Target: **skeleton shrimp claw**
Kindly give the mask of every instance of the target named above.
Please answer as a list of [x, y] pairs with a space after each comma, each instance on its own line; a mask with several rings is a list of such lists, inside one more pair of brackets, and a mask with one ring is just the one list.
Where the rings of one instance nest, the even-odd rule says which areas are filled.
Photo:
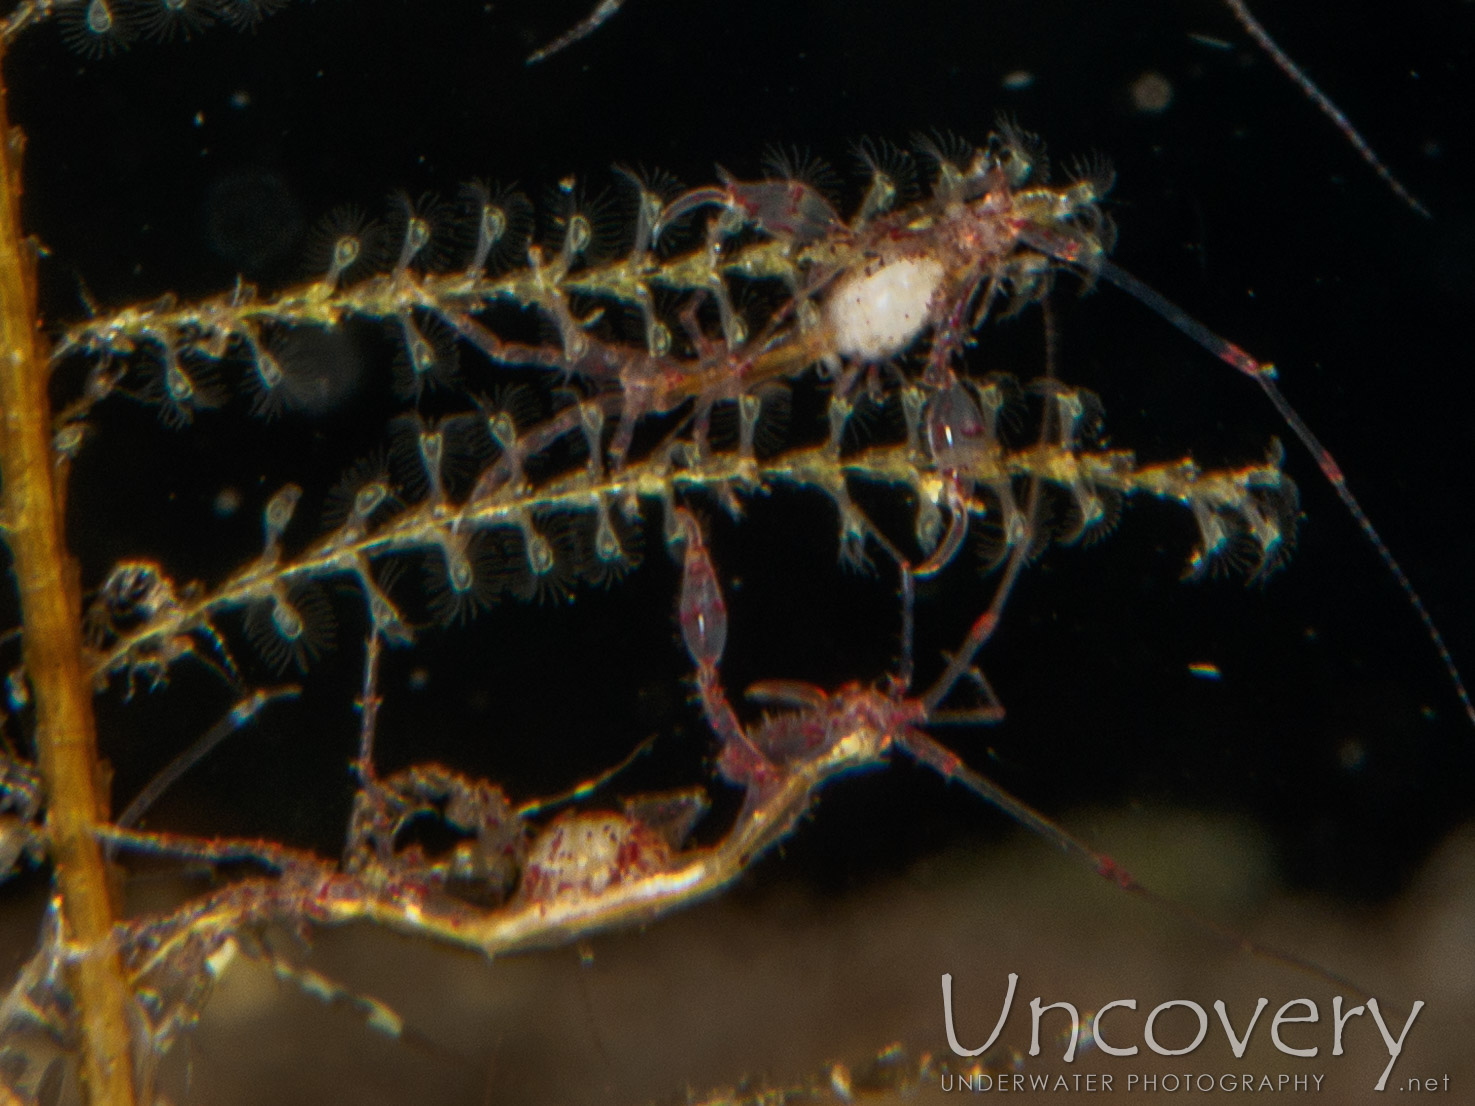
[[[879, 533], [874, 535], [899, 566], [904, 613], [901, 669], [877, 687], [852, 682], [832, 693], [798, 681], [768, 679], [752, 686], [748, 698], [780, 708], [749, 729], [741, 725], [721, 686], [718, 669], [726, 632], [726, 610], [716, 573], [694, 517], [678, 507], [675, 530], [685, 546], [679, 617], [689, 652], [698, 667], [698, 686], [704, 712], [722, 744], [717, 766], [725, 779], [746, 789], [742, 811], [723, 845], [703, 864], [710, 884], [723, 882], [793, 830], [818, 790], [839, 775], [885, 765], [894, 747], [988, 803], [1100, 877], [1171, 912], [1202, 931], [1232, 946], [1360, 992], [1362, 988], [1297, 955], [1250, 939], [1143, 885], [1108, 854], [1099, 852], [974, 769], [923, 729], [947, 724], [993, 724], [1003, 719], [1003, 707], [973, 660], [995, 631], [1004, 605], [1027, 558], [1030, 540], [1016, 542], [991, 600], [934, 684], [918, 697], [911, 690], [912, 569]], [[973, 684], [983, 701], [967, 709], [942, 706], [964, 682]]]
[[[794, 680], [762, 681], [750, 689], [749, 697], [768, 704], [790, 707], [767, 715], [752, 728], [743, 728], [722, 688], [718, 668], [726, 631], [726, 610], [714, 568], [694, 517], [678, 508], [676, 529], [685, 545], [679, 617], [688, 650], [698, 669], [697, 680], [703, 711], [721, 743], [717, 767], [727, 781], [747, 788], [740, 822], [766, 826], [765, 845], [789, 830], [805, 804], [795, 802], [796, 792], [806, 798], [837, 775], [884, 765], [897, 747], [950, 782], [956, 782], [1120, 887], [1151, 895], [1110, 857], [1099, 853], [973, 769], [922, 729], [929, 724], [997, 723], [1004, 711], [973, 659], [996, 629], [1002, 608], [1026, 559], [1027, 541], [1015, 547], [992, 600], [936, 682], [922, 696], [912, 696], [908, 679], [888, 678], [881, 689], [852, 681], [833, 693]], [[961, 682], [970, 682], [984, 695], [985, 702], [968, 710], [944, 710], [941, 705]], [[899, 561], [905, 601], [910, 604], [912, 568]], [[910, 640], [904, 641], [903, 671], [910, 673]], [[777, 816], [771, 808], [789, 808]]]
[[[747, 698], [781, 708], [751, 727], [742, 726], [722, 686], [718, 668], [726, 635], [726, 609], [715, 570], [695, 518], [678, 508], [676, 528], [685, 545], [678, 617], [689, 654], [697, 666], [698, 689], [705, 715], [721, 743], [717, 767], [725, 780], [748, 789], [748, 806], [758, 805], [795, 776], [811, 776], [811, 788], [839, 773], [883, 764], [894, 746], [948, 778], [968, 780], [971, 774], [957, 757], [919, 728], [931, 721], [999, 721], [1003, 713], [982, 675], [971, 664], [972, 657], [992, 633], [1000, 606], [1023, 558], [1016, 555], [995, 599], [941, 679], [923, 697], [911, 697], [906, 681], [892, 677], [880, 689], [853, 681], [832, 693], [805, 683], [786, 680], [763, 681], [750, 687]], [[966, 678], [978, 685], [990, 702], [965, 715], [938, 709], [955, 684]]]
[[798, 780], [809, 776], [808, 791], [839, 772], [882, 763], [897, 733], [925, 717], [920, 705], [852, 683], [833, 695], [797, 682], [773, 682], [756, 687], [759, 698], [797, 704], [799, 708], [770, 715], [750, 730], [740, 723], [722, 686], [718, 668], [726, 637], [726, 606], [697, 521], [685, 509], [677, 509], [676, 529], [685, 545], [678, 616], [689, 655], [697, 666], [697, 684], [704, 713], [722, 745], [717, 764], [721, 777], [747, 790], [745, 816], [753, 814]]

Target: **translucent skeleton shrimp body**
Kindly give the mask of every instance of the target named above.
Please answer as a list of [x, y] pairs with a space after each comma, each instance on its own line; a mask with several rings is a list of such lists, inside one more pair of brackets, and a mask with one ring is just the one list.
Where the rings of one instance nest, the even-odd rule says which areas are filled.
[[[1104, 524], [1113, 504], [1135, 495], [1187, 506], [1199, 529], [1198, 566], [1232, 555], [1257, 577], [1279, 565], [1294, 533], [1297, 493], [1277, 457], [1210, 472], [1188, 460], [1149, 465], [1100, 443], [1094, 397], [1049, 378], [1034, 385], [1040, 432], [1031, 443], [1012, 442], [1003, 426], [1009, 381], [960, 375], [962, 349], [991, 312], [1038, 297], [1047, 271], [1066, 262], [1088, 273], [1105, 263], [1096, 181], [1043, 186], [1035, 143], [1009, 130], [955, 160], [937, 153], [932, 196], [909, 205], [868, 200], [848, 223], [804, 181], [721, 181], [662, 201], [639, 194], [651, 224], [625, 258], [588, 260], [589, 227], [568, 217], [557, 253], [529, 246], [527, 264], [502, 273], [415, 267], [430, 237], [412, 217], [390, 268], [352, 282], [337, 260], [359, 246], [341, 239], [324, 276], [266, 299], [242, 289], [201, 304], [162, 303], [94, 320], [69, 330], [57, 354], [125, 360], [142, 348], [163, 347], [168, 370], [185, 376], [235, 352], [259, 388], [263, 329], [332, 327], [351, 317], [379, 320], [409, 347], [434, 324], [463, 337], [495, 363], [582, 381], [583, 395], [530, 426], [480, 406], [468, 411], [498, 448], [475, 479], [449, 480], [448, 419], [405, 423], [406, 475], [394, 496], [373, 469], [343, 489], [330, 533], [297, 550], [287, 544], [301, 490], [289, 484], [265, 504], [262, 554], [215, 587], [177, 587], [157, 565], [125, 561], [87, 615], [95, 677], [160, 687], [172, 668], [211, 647], [233, 673], [227, 626], [238, 611], [269, 665], [306, 668], [321, 650], [314, 632], [323, 581], [350, 582], [371, 625], [363, 686], [359, 784], [343, 865], [261, 842], [198, 839], [115, 827], [108, 847], [222, 863], [251, 859], [270, 874], [238, 881], [177, 914], [125, 925], [123, 962], [151, 995], [150, 1046], [162, 1054], [195, 1016], [228, 949], [262, 950], [249, 934], [286, 921], [336, 926], [361, 919], [494, 955], [554, 945], [656, 917], [719, 891], [795, 830], [819, 790], [841, 775], [883, 764], [899, 750], [1038, 831], [1117, 885], [1142, 892], [1119, 866], [994, 785], [925, 730], [942, 722], [996, 723], [1004, 712], [973, 660], [990, 640], [1030, 553], [1050, 537], [1069, 543]], [[683, 565], [676, 615], [717, 750], [717, 778], [742, 792], [741, 809], [713, 843], [688, 840], [708, 804], [701, 790], [633, 796], [617, 811], [574, 808], [547, 818], [550, 802], [513, 806], [501, 787], [431, 762], [380, 775], [374, 755], [381, 645], [406, 643], [417, 620], [395, 593], [393, 564], [418, 560], [448, 625], [513, 594], [529, 599], [556, 570], [564, 588], [599, 579], [634, 552], [616, 530], [657, 512]], [[738, 502], [779, 486], [829, 499], [838, 514], [840, 555], [858, 564], [880, 549], [902, 578], [903, 673], [826, 692], [780, 678], [752, 690], [781, 709], [750, 726], [728, 701], [720, 670], [728, 639], [724, 587], [688, 501]], [[969, 528], [999, 527], [1005, 564], [993, 597], [930, 690], [912, 694], [913, 577], [941, 575], [957, 559]], [[758, 450], [761, 390], [806, 379], [820, 367], [825, 433], [819, 442]], [[911, 532], [888, 535], [851, 494], [863, 485], [903, 492]], [[893, 405], [900, 434], [857, 449], [846, 430], [860, 401]], [[500, 309], [509, 302], [545, 318], [553, 337], [542, 344], [502, 339]], [[471, 260], [483, 265], [515, 218], [483, 197]], [[769, 285], [778, 295], [767, 318], [750, 328], [733, 305], [738, 281]], [[649, 312], [656, 286], [685, 291], [681, 344], [657, 337], [668, 324]], [[688, 251], [655, 252], [661, 227], [701, 215]], [[602, 308], [575, 310], [580, 302], [634, 307], [635, 335], [602, 326]], [[414, 840], [414, 826], [430, 819], [459, 840], [441, 856]], [[66, 1006], [43, 979], [25, 979], [26, 1010]], [[714, 441], [708, 421], [725, 407], [740, 414], [737, 443]], [[583, 463], [543, 460], [560, 439], [584, 443]], [[1044, 531], [1040, 503], [1048, 494], [1069, 514]], [[653, 442], [628, 430], [659, 419], [668, 427]], [[157, 395], [163, 406], [187, 404], [178, 389]], [[897, 191], [878, 173], [868, 195]], [[190, 423], [204, 412], [187, 407], [173, 421]], [[157, 371], [152, 358], [119, 376]]]

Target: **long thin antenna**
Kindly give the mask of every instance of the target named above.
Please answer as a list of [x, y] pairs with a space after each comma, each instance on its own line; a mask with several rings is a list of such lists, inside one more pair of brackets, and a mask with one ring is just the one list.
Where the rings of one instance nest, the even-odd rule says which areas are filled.
[[298, 684], [256, 691], [238, 703], [200, 738], [178, 755], [156, 775], [115, 820], [115, 827], [124, 829], [135, 826], [161, 795], [192, 767], [206, 756], [225, 739], [252, 722], [264, 707], [275, 701], [297, 697], [302, 692]]
[[1409, 601], [1431, 640], [1468, 718], [1475, 726], [1475, 706], [1444, 638], [1415, 587], [1348, 486], [1340, 466], [1278, 389], [1275, 365], [1257, 361], [1242, 348], [1214, 333], [1151, 287], [1105, 258], [1093, 262], [1093, 271], [1133, 296], [1219, 359], [1256, 381], [1294, 434], [1308, 450]]
[[1292, 59], [1284, 52], [1248, 9], [1243, 0], [1225, 0], [1226, 4], [1244, 29], [1282, 72], [1286, 74], [1347, 139], [1362, 158], [1403, 202], [1419, 215], [1432, 220], [1432, 212], [1408, 190], [1381, 159], [1351, 122]]
[[619, 10], [625, 0], [601, 0], [589, 15], [546, 45], [532, 53], [525, 61], [525, 65], [533, 65], [546, 60], [590, 35]]

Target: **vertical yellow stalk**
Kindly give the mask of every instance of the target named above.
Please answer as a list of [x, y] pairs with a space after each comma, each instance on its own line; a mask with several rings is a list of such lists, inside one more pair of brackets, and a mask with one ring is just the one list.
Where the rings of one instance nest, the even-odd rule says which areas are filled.
[[132, 1000], [111, 935], [115, 916], [102, 855], [92, 830], [107, 811], [99, 789], [91, 687], [82, 663], [79, 596], [74, 568], [63, 541], [62, 495], [55, 482], [46, 361], [36, 327], [34, 254], [20, 227], [20, 131], [11, 131], [4, 89], [0, 81], [0, 328], [0, 518], [11, 554], [24, 627], [24, 662], [35, 704], [37, 749], [46, 794], [48, 843], [68, 938], [74, 954], [67, 977], [78, 1005], [82, 1043], [82, 1077], [86, 1099], [95, 1106], [132, 1106], [133, 1087], [128, 1010]]

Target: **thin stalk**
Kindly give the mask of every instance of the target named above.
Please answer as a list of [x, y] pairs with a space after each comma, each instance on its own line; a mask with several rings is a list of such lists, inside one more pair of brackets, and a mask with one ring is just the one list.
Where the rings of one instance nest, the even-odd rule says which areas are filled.
[[47, 360], [36, 325], [35, 252], [20, 225], [20, 132], [10, 128], [3, 85], [0, 81], [0, 483], [4, 483], [0, 509], [21, 605], [24, 661], [35, 706], [35, 739], [46, 796], [48, 848], [67, 939], [67, 977], [79, 1011], [82, 1034], [82, 1084], [87, 1101], [95, 1106], [133, 1106], [134, 1094], [128, 1013], [132, 1000], [112, 937], [115, 916], [103, 856], [93, 830], [106, 820], [106, 801], [99, 786], [91, 686], [83, 663], [77, 572], [64, 544], [62, 502], [51, 444], [51, 415], [47, 384]]

